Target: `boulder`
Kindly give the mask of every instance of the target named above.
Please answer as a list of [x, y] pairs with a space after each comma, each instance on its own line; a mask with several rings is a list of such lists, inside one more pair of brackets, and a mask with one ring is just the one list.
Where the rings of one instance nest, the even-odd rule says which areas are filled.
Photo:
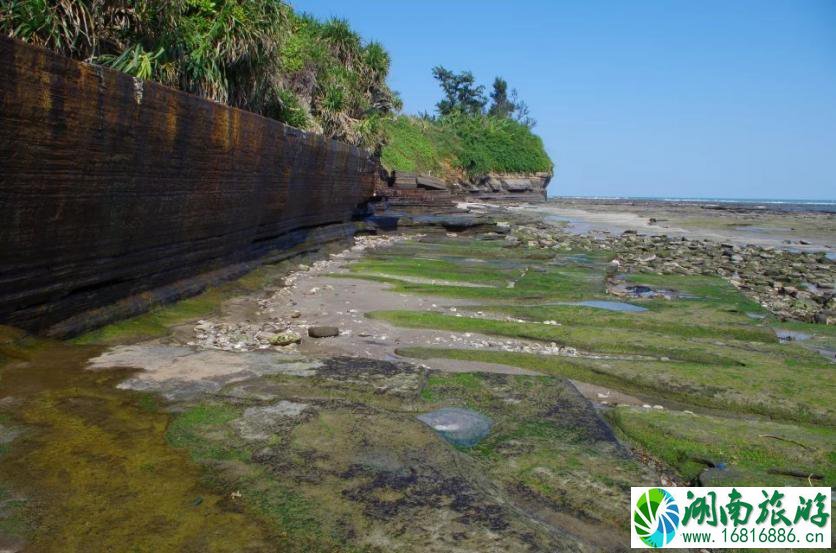
[[297, 333], [293, 331], [287, 331], [275, 335], [270, 338], [270, 344], [276, 346], [285, 346], [301, 342], [301, 336]]
[[339, 336], [340, 332], [338, 328], [333, 326], [313, 326], [308, 328], [308, 335], [313, 338], [321, 338], [334, 337]]
[[502, 181], [498, 178], [494, 176], [488, 176], [484, 182], [484, 183], [491, 191], [498, 192], [502, 191]]
[[312, 414], [312, 408], [306, 404], [283, 400], [272, 405], [251, 407], [245, 410], [242, 417], [233, 421], [232, 425], [243, 439], [250, 441], [264, 441], [281, 432], [282, 427], [294, 426]]
[[444, 181], [435, 177], [424, 175], [418, 175], [416, 178], [416, 183], [418, 187], [430, 190], [447, 190], [447, 186]]

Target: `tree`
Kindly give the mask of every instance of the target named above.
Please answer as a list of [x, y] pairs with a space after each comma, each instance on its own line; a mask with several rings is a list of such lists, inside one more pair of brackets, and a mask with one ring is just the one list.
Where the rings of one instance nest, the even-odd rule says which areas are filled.
[[484, 85], [475, 85], [475, 78], [469, 70], [457, 74], [441, 66], [437, 66], [433, 68], [433, 75], [439, 82], [445, 96], [437, 105], [438, 111], [442, 116], [457, 112], [468, 114], [482, 114], [487, 101], [484, 95]]
[[508, 83], [501, 77], [496, 77], [493, 84], [493, 90], [490, 96], [492, 101], [488, 114], [492, 116], [501, 117], [510, 117], [512, 113], [516, 110], [516, 105], [508, 98]]
[[512, 90], [509, 99], [508, 90], [508, 83], [501, 77], [496, 77], [493, 84], [493, 90], [491, 96], [492, 103], [488, 111], [489, 115], [502, 118], [509, 118], [522, 124], [529, 128], [533, 128], [537, 123], [530, 115], [530, 111], [527, 103], [521, 100], [516, 89]]
[[518, 94], [516, 89], [513, 89], [511, 96], [511, 103], [514, 107], [512, 111], [511, 118], [531, 129], [536, 125], [536, 120], [530, 116], [530, 111], [527, 103], [519, 99]]

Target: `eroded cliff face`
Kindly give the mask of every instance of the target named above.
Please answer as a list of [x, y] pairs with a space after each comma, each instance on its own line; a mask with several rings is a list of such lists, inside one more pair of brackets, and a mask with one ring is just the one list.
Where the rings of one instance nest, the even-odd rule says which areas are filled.
[[552, 178], [552, 173], [539, 172], [531, 174], [489, 174], [473, 179], [471, 183], [462, 185], [469, 194], [477, 196], [483, 199], [515, 199], [529, 201], [544, 201], [547, 196], [546, 189]]
[[500, 173], [484, 175], [468, 179], [465, 177], [449, 180], [413, 172], [395, 171], [390, 175], [384, 174], [377, 192], [379, 195], [388, 199], [390, 204], [399, 207], [435, 207], [451, 203], [455, 200], [474, 200], [540, 202], [547, 200], [547, 187], [553, 175], [545, 172], [528, 174], [504, 174]]
[[[264, 255], [291, 250], [350, 234], [353, 211], [373, 194], [379, 167], [363, 150], [289, 127], [273, 120], [211, 102], [146, 81], [75, 61], [2, 37], [0, 41], [0, 273], [0, 322], [47, 334], [66, 335], [142, 310], [150, 302], [194, 292], [212, 279], [194, 277], [213, 273], [220, 277]], [[104, 314], [101, 308], [122, 301], [120, 313]], [[91, 322], [84, 322], [84, 313], [92, 313]]]

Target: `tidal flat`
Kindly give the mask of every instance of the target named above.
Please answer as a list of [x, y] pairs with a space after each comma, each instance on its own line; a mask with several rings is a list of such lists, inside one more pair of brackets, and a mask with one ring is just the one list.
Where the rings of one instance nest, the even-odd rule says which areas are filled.
[[[836, 349], [834, 325], [790, 319], [781, 310], [827, 319], [833, 299], [786, 297], [780, 304], [758, 301], [763, 291], [676, 257], [680, 245], [642, 241], [633, 234], [597, 236], [574, 233], [512, 210], [491, 208], [470, 231], [449, 232], [437, 226], [407, 228], [393, 234], [357, 237], [354, 243], [309, 258], [265, 266], [239, 280], [68, 341], [47, 341], [3, 328], [0, 353], [0, 545], [9, 550], [392, 551], [615, 551], [627, 549], [629, 486], [663, 484], [832, 486], [836, 477], [836, 390], [833, 361], [821, 352]], [[427, 423], [437, 413], [473, 413], [486, 429], [460, 443], [448, 438], [451, 427]], [[833, 263], [814, 254], [791, 253], [789, 267], [822, 282], [834, 272]], [[313, 339], [309, 327], [337, 327], [339, 336]], [[618, 302], [638, 309], [612, 311], [592, 302]], [[780, 340], [783, 330], [810, 335], [807, 340]], [[742, 267], [763, 251], [740, 249]], [[683, 270], [656, 262], [682, 261]]]
[[754, 244], [770, 247], [789, 248], [801, 251], [825, 251], [833, 253], [836, 249], [836, 221], [833, 216], [832, 202], [810, 202], [796, 203], [771, 200], [757, 201], [712, 200], [686, 201], [642, 199], [626, 199], [556, 198], [542, 206], [541, 213], [581, 230], [608, 229], [618, 232], [633, 229], [641, 232], [709, 239], [720, 242], [731, 241], [741, 244]]

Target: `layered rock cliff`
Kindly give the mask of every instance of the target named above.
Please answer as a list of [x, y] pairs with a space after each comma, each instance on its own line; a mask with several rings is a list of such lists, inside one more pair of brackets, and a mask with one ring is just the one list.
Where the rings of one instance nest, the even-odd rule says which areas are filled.
[[[209, 280], [196, 277], [213, 273], [221, 277], [266, 254], [286, 251], [351, 233], [350, 220], [355, 209], [373, 194], [380, 167], [362, 149], [304, 132], [263, 117], [212, 102], [153, 83], [78, 62], [2, 37], [0, 41], [0, 284], [0, 322], [44, 333], [64, 336], [141, 310], [154, 301], [196, 291]], [[116, 313], [101, 312], [105, 305], [121, 304]]]
[[529, 174], [490, 174], [479, 177], [462, 186], [470, 195], [474, 195], [482, 199], [511, 199], [531, 201], [542, 201], [546, 199], [547, 193], [546, 189], [552, 178], [553, 174], [544, 172]]
[[540, 202], [547, 200], [547, 187], [552, 177], [552, 173], [512, 174], [490, 174], [468, 179], [463, 177], [449, 181], [436, 177], [413, 172], [393, 171], [391, 175], [383, 175], [378, 193], [400, 204], [416, 206], [471, 199], [483, 200], [508, 201]]

